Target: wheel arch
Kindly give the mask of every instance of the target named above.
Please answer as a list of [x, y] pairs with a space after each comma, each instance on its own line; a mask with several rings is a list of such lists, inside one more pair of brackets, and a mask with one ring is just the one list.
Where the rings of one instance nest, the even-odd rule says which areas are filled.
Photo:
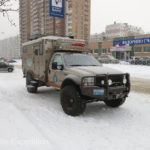
[[67, 76], [64, 80], [61, 85], [61, 89], [62, 89], [66, 86], [67, 86], [71, 85], [76, 87], [79, 91], [80, 92], [81, 79], [80, 79], [77, 77], [73, 75], [69, 75], [71, 76]]
[[32, 70], [27, 70], [25, 74], [25, 77], [27, 77], [27, 75], [32, 75], [30, 76], [34, 77], [34, 74]]

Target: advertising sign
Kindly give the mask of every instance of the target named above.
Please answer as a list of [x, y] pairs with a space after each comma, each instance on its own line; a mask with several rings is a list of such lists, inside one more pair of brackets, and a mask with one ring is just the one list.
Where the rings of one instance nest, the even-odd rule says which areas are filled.
[[132, 45], [145, 44], [150, 44], [150, 37], [148, 38], [142, 38], [136, 39], [122, 40], [114, 41], [113, 44], [113, 46], [119, 46]]
[[64, 18], [64, 0], [49, 0], [49, 10], [50, 16], [55, 17]]

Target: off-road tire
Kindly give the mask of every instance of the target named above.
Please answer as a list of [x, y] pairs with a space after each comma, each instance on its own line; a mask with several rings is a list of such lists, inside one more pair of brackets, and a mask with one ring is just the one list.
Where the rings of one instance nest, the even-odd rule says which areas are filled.
[[116, 99], [104, 101], [105, 104], [110, 107], [118, 107], [124, 103], [126, 99], [124, 98], [119, 98], [121, 99]]
[[143, 65], [146, 65], [148, 63], [144, 62], [143, 61]]
[[37, 86], [31, 86], [30, 81], [34, 80], [33, 79], [33, 78], [31, 74], [27, 74], [26, 79], [26, 83], [27, 91], [30, 93], [36, 93], [37, 91]]
[[150, 62], [147, 62], [148, 67], [150, 64]]
[[14, 70], [12, 68], [8, 68], [8, 72], [12, 72]]
[[61, 91], [61, 104], [64, 112], [69, 115], [72, 116], [77, 116], [81, 114], [85, 111], [86, 105], [85, 103], [82, 103], [82, 100], [79, 92], [76, 87], [72, 86], [68, 86], [64, 87]]

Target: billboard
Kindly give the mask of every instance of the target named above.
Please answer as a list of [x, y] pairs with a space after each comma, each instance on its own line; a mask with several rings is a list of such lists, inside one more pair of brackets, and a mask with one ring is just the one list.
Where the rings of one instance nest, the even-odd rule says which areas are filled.
[[150, 44], [150, 37], [146, 38], [142, 38], [136, 39], [122, 40], [115, 41], [113, 42], [113, 46], [119, 46], [132, 45], [145, 44]]
[[50, 16], [55, 17], [64, 18], [64, 0], [49, 0], [49, 12]]

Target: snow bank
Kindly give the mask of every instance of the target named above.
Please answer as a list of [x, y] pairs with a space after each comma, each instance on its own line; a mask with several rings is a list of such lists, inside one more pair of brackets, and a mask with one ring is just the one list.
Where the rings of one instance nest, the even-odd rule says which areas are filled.
[[104, 64], [104, 66], [106, 66], [110, 68], [117, 69], [121, 71], [126, 73], [126, 72], [130, 73], [131, 77], [141, 78], [146, 79], [150, 79], [150, 66], [145, 66], [135, 65], [131, 65], [117, 64]]

